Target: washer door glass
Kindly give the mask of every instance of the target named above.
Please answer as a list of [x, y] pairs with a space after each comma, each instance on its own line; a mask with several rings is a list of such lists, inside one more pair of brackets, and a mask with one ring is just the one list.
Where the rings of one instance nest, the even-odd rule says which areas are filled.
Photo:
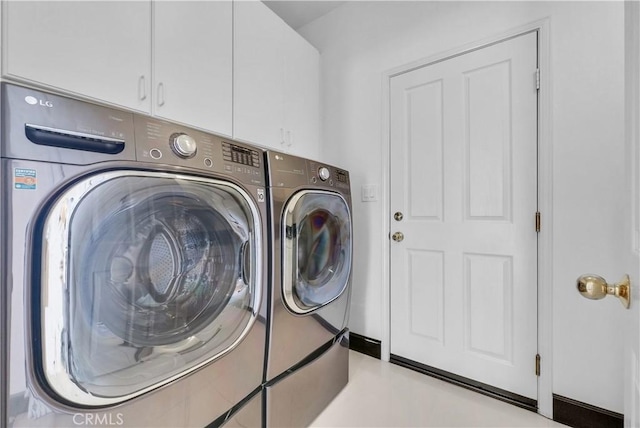
[[231, 183], [159, 173], [120, 172], [95, 175], [76, 182], [59, 196], [46, 215], [43, 232], [41, 307], [42, 364], [47, 383], [61, 397], [73, 403], [94, 406], [113, 404], [133, 397], [193, 371], [232, 349], [245, 335], [256, 318], [261, 295], [260, 227], [259, 214], [253, 202], [243, 190]]
[[307, 314], [337, 299], [346, 289], [349, 283], [352, 252], [351, 219], [349, 208], [345, 199], [340, 194], [317, 191], [303, 191], [294, 195], [285, 206], [283, 222], [283, 273], [282, 294], [286, 307], [291, 311], [298, 314]]

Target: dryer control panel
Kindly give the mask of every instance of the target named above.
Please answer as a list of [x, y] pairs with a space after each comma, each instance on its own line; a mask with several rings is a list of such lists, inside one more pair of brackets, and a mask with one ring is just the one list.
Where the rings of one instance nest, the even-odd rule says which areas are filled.
[[350, 194], [350, 180], [348, 171], [316, 161], [306, 159], [291, 155], [273, 151], [268, 151], [267, 156], [269, 175], [269, 186], [274, 187], [294, 188], [303, 187], [315, 187], [329, 189], [333, 189], [344, 194]]
[[307, 161], [309, 166], [310, 176], [310, 184], [319, 185], [323, 187], [335, 188], [345, 193], [350, 193], [350, 186], [349, 173], [345, 170], [330, 166], [314, 161]]

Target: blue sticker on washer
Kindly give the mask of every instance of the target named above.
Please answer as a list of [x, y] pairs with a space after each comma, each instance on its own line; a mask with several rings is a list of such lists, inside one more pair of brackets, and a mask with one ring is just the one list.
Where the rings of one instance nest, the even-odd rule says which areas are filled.
[[14, 183], [15, 189], [26, 190], [35, 190], [37, 185], [37, 174], [35, 169], [14, 168]]

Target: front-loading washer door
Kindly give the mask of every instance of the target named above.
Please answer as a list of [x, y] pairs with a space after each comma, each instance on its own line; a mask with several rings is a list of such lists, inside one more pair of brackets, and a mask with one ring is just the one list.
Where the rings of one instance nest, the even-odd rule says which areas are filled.
[[40, 273], [35, 282], [34, 343], [38, 344], [35, 359], [39, 376], [46, 389], [63, 401], [75, 405], [95, 407], [115, 404], [142, 394], [196, 370], [228, 352], [240, 342], [257, 317], [261, 296], [261, 226], [258, 209], [244, 190], [230, 182], [157, 172], [129, 171], [109, 171], [88, 176], [63, 189], [42, 215], [42, 241], [39, 247]]
[[338, 298], [347, 289], [350, 279], [352, 252], [352, 230], [350, 210], [346, 200], [339, 194], [333, 192], [306, 190], [297, 193], [290, 198], [284, 209], [282, 223], [282, 294], [284, 303], [288, 310], [295, 314], [307, 314], [320, 308]]

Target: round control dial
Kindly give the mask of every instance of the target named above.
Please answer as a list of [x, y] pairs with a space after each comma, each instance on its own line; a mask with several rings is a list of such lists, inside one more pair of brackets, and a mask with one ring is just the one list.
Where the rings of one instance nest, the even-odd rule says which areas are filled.
[[196, 140], [186, 134], [182, 133], [176, 133], [171, 135], [170, 140], [170, 144], [172, 149], [177, 156], [184, 158], [188, 158], [193, 157], [196, 153], [197, 149], [197, 145]]
[[318, 175], [321, 180], [324, 181], [325, 181], [330, 178], [330, 174], [331, 176], [329, 169], [325, 167], [320, 167], [318, 171]]

